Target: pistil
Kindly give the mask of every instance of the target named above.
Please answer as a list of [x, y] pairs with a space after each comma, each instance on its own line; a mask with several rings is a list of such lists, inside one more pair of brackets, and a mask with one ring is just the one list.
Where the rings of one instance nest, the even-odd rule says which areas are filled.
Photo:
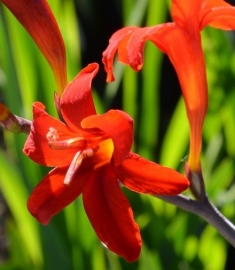
[[84, 158], [89, 158], [95, 155], [99, 148], [98, 144], [94, 149], [90, 148], [87, 149], [83, 151], [78, 151], [75, 155], [71, 163], [65, 176], [64, 183], [65, 185], [69, 185], [73, 179], [76, 172], [77, 172], [81, 165]]

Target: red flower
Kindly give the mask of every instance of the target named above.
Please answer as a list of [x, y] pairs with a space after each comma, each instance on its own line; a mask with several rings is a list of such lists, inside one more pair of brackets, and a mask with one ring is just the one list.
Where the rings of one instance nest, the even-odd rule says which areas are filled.
[[4, 0], [0, 0], [14, 15], [32, 37], [36, 43], [53, 70], [57, 85], [59, 95], [60, 97], [64, 89], [67, 84], [66, 65], [66, 59], [64, 43], [59, 29], [56, 21], [54, 17], [46, 0]]
[[55, 167], [38, 185], [34, 190], [28, 201], [28, 208], [31, 214], [42, 224], [47, 224], [52, 217], [82, 194], [85, 210], [91, 223], [99, 238], [109, 249], [123, 257], [128, 261], [133, 261], [138, 258], [141, 246], [141, 238], [138, 226], [134, 221], [131, 207], [119, 187], [119, 181], [126, 187], [136, 192], [149, 194], [174, 195], [180, 193], [188, 187], [189, 183], [185, 177], [175, 171], [146, 160], [134, 153], [130, 152], [133, 140], [133, 120], [124, 112], [117, 110], [111, 110], [102, 115], [97, 115], [94, 106], [91, 93], [91, 82], [98, 70], [98, 65], [94, 63], [84, 68], [66, 88], [60, 100], [60, 110], [65, 123], [55, 119], [46, 113], [42, 104], [36, 101], [33, 106], [33, 120], [31, 130], [23, 150], [26, 155], [39, 164]]
[[129, 65], [135, 70], [138, 71], [142, 68], [144, 59], [144, 45], [147, 40], [151, 41], [161, 50], [167, 54], [175, 68], [180, 82], [186, 106], [190, 127], [190, 150], [188, 164], [191, 171], [200, 171], [201, 134], [204, 120], [207, 109], [208, 95], [205, 66], [204, 58], [201, 43], [200, 31], [207, 25], [228, 30], [235, 28], [235, 8], [221, 0], [196, 0], [192, 1], [186, 0], [172, 0], [172, 15], [175, 22], [162, 24], [156, 26], [140, 28], [136, 27], [126, 27], [114, 33], [109, 42], [110, 44], [103, 54], [103, 61], [107, 75], [107, 81], [109, 82], [114, 80], [112, 67], [113, 63], [113, 59], [118, 49], [118, 57], [119, 61]]

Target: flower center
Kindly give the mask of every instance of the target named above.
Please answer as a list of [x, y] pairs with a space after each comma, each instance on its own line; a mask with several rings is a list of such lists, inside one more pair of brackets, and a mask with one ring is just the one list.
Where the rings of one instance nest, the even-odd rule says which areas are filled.
[[[46, 137], [47, 138], [49, 147], [54, 150], [62, 150], [74, 148], [78, 149], [71, 163], [65, 176], [64, 183], [65, 185], [69, 185], [73, 179], [75, 174], [81, 166], [83, 159], [92, 157], [96, 154], [99, 149], [99, 143], [109, 138], [102, 132], [98, 131], [86, 134], [83, 136], [79, 134], [74, 134], [74, 137], [68, 138], [68, 134], [59, 133], [54, 127], [50, 127]], [[62, 139], [66, 136], [66, 139]]]

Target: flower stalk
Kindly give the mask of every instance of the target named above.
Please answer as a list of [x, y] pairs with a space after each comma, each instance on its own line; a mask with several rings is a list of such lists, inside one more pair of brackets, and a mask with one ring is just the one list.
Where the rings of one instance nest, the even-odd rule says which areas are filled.
[[235, 225], [224, 216], [210, 201], [206, 195], [203, 200], [193, 200], [183, 195], [178, 195], [176, 196], [154, 196], [157, 198], [174, 205], [186, 211], [194, 214], [201, 217], [202, 218], [207, 222], [213, 226], [234, 248], [235, 246]]
[[0, 103], [0, 125], [7, 130], [14, 133], [24, 133], [29, 134], [31, 125], [31, 121], [28, 120], [14, 115], [4, 104]]

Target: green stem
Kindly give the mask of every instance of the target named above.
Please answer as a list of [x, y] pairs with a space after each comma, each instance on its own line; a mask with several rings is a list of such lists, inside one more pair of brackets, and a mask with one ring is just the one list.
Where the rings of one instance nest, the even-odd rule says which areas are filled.
[[193, 200], [183, 195], [178, 195], [176, 196], [155, 196], [155, 197], [177, 206], [182, 209], [195, 214], [201, 217], [215, 228], [216, 228], [221, 235], [234, 247], [235, 247], [235, 225], [232, 223], [224, 216], [222, 214], [209, 200], [207, 196], [205, 196], [203, 200], [199, 201]]

